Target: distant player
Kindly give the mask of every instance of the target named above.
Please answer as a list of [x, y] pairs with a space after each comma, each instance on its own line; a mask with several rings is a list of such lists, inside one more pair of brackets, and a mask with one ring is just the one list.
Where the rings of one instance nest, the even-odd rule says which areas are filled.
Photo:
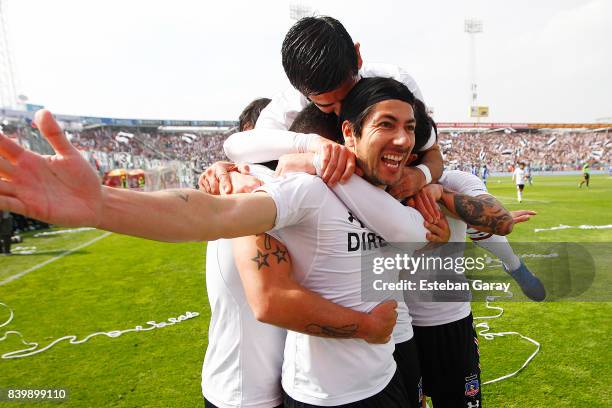
[[523, 202], [522, 201], [522, 193], [524, 188], [525, 180], [525, 163], [519, 163], [519, 167], [515, 169], [511, 179], [515, 182], [517, 189], [517, 198], [519, 203]]
[[585, 182], [588, 189], [589, 188], [590, 174], [590, 166], [589, 161], [585, 162], [582, 169], [583, 173], [583, 180], [580, 182], [579, 187], [580, 189]]
[[487, 179], [489, 176], [489, 171], [487, 165], [485, 164], [482, 169], [482, 177], [481, 177], [483, 182], [486, 187], [487, 184]]

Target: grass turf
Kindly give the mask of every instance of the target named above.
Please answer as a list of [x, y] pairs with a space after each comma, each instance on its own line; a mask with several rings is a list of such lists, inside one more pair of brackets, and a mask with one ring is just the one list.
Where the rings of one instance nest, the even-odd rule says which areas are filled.
[[[200, 372], [207, 341], [207, 330], [210, 313], [206, 296], [204, 270], [205, 246], [201, 244], [163, 244], [113, 234], [0, 287], [0, 301], [14, 309], [15, 317], [11, 324], [0, 329], [0, 338], [5, 330], [19, 330], [27, 340], [45, 345], [57, 338], [72, 334], [82, 338], [93, 332], [129, 329], [152, 320], [160, 322], [188, 311], [200, 312], [200, 316], [182, 323], [148, 332], [128, 333], [116, 338], [95, 337], [85, 344], [73, 345], [62, 342], [46, 352], [23, 359], [0, 360], [0, 388], [67, 388], [71, 394], [63, 406], [128, 407], [202, 407]], [[504, 302], [505, 316], [490, 322], [492, 331], [518, 331], [541, 342], [542, 351], [525, 370], [513, 378], [483, 387], [485, 407], [574, 407], [578, 406], [607, 407], [611, 402], [610, 348], [610, 321], [612, 302], [568, 302], [542, 303]], [[534, 228], [546, 228], [559, 225], [612, 224], [612, 177], [593, 176], [590, 190], [578, 190], [578, 177], [536, 177], [533, 186], [526, 186], [523, 203], [518, 205], [510, 179], [491, 178], [488, 187], [511, 209], [527, 208], [536, 210], [540, 214], [527, 224], [517, 226], [510, 239], [516, 242], [535, 241], [600, 242], [602, 246], [612, 242], [612, 230], [567, 230], [534, 232]], [[31, 232], [20, 246], [36, 246], [37, 254], [0, 257], [0, 281], [101, 235], [100, 230], [35, 238]], [[535, 347], [515, 336], [488, 341], [480, 339], [484, 381], [516, 370]], [[596, 283], [607, 296], [611, 263], [606, 258], [598, 264]], [[0, 354], [23, 347], [17, 337], [11, 336], [0, 344]], [[491, 314], [477, 301], [474, 306], [474, 315]], [[0, 307], [0, 325], [8, 316], [8, 312]], [[38, 402], [35, 406], [58, 406]]]

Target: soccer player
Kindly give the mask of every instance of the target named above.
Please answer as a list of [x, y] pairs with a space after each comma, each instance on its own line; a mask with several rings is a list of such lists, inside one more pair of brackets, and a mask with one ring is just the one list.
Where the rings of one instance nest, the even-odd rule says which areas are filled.
[[487, 184], [487, 180], [489, 176], [489, 171], [487, 165], [485, 164], [482, 169], [482, 180], [484, 185], [486, 186]]
[[524, 189], [525, 181], [525, 165], [523, 162], [519, 162], [518, 166], [514, 171], [511, 179], [515, 182], [517, 191], [517, 199], [520, 204], [522, 201], [522, 193]]
[[[434, 342], [427, 350], [426, 354], [430, 360], [432, 355], [445, 355], [460, 350], [465, 353], [450, 358], [445, 367], [448, 377], [427, 378], [428, 388], [435, 397], [438, 405], [445, 403], [449, 406], [464, 398], [471, 403], [480, 403], [478, 357], [478, 351], [475, 345], [469, 302], [421, 307], [417, 308], [418, 324], [428, 326], [435, 322], [437, 333], [444, 333], [448, 338], [448, 343]], [[375, 229], [382, 237], [386, 237], [385, 225], [380, 226], [373, 222], [382, 216], [387, 219], [389, 215], [374, 198], [365, 194], [357, 195], [347, 193], [346, 188], [351, 186], [336, 185], [332, 189], [349, 207], [361, 222]], [[484, 219], [493, 215], [494, 207], [488, 208], [487, 201], [492, 198], [478, 178], [463, 172], [445, 172], [442, 178], [449, 188], [458, 187], [469, 196], [479, 196], [479, 206], [483, 210], [470, 216]], [[270, 159], [272, 154], [286, 147], [291, 159], [296, 159], [296, 154], [299, 150], [298, 146], [308, 144], [300, 141], [298, 135], [267, 131], [268, 136], [262, 135], [259, 140], [270, 144], [259, 146], [261, 152], [251, 152], [252, 156], [262, 160]], [[410, 346], [413, 333], [410, 324], [410, 316], [403, 317], [401, 311], [393, 334], [396, 345], [396, 360], [400, 368], [409, 366], [415, 362], [415, 358], [410, 358], [410, 353], [403, 350], [406, 346]], [[234, 154], [249, 155], [249, 141], [253, 141], [252, 133], [233, 136], [226, 150], [231, 158]], [[335, 140], [333, 124], [323, 129], [311, 120], [310, 126], [298, 126], [292, 130], [302, 132], [312, 132], [324, 135], [329, 139]], [[310, 113], [313, 118], [323, 122], [327, 121], [326, 117], [319, 115], [309, 106], [301, 114]], [[449, 390], [438, 385], [444, 383], [444, 378], [451, 378], [456, 386]], [[282, 156], [279, 163], [283, 170], [297, 170], [286, 162], [286, 156]], [[465, 376], [472, 377], [468, 384], [475, 387], [469, 390], [469, 395], [465, 394], [464, 388], [468, 382]], [[466, 223], [463, 224], [461, 241], [465, 241]], [[415, 116], [422, 120], [417, 104]], [[457, 385], [457, 380], [460, 376], [465, 382]], [[427, 134], [431, 131], [430, 127], [420, 132]], [[446, 350], [448, 344], [453, 344], [452, 351]], [[351, 92], [346, 101], [352, 101]], [[361, 197], [368, 196], [364, 203]], [[382, 220], [382, 224], [393, 225]], [[295, 142], [295, 150], [290, 150]], [[488, 234], [485, 238], [489, 238], [492, 234]], [[410, 328], [406, 329], [406, 321]], [[374, 210], [368, 212], [369, 207]], [[428, 333], [432, 330], [426, 329]]]
[[[391, 77], [405, 84], [417, 99], [424, 100], [416, 81], [400, 67], [384, 64], [363, 63], [360, 51], [360, 44], [354, 42], [342, 24], [331, 16], [304, 17], [294, 24], [285, 37], [281, 51], [283, 68], [293, 88], [288, 89], [273, 97], [272, 101], [262, 112], [256, 124], [257, 129], [276, 129], [287, 130], [299, 112], [311, 102], [324, 112], [339, 114], [342, 102], [355, 84], [363, 77]], [[407, 170], [396, 188], [406, 197], [412, 195], [423, 186], [438, 179], [442, 175], [443, 165], [442, 157], [433, 132], [421, 149], [422, 160], [419, 165]], [[341, 174], [331, 175], [332, 185]], [[352, 174], [348, 172], [342, 175], [344, 182]], [[323, 175], [325, 181], [329, 181], [327, 175]]]
[[[202, 390], [207, 408], [221, 407], [228, 408], [248, 406], [267, 408], [282, 406], [281, 377], [286, 330], [333, 338], [360, 338], [372, 343], [387, 343], [396, 320], [395, 301], [386, 302], [365, 313], [337, 305], [298, 284], [293, 277], [293, 263], [287, 247], [267, 233], [231, 240], [222, 239], [208, 242], [206, 257], [206, 282], [211, 311], [207, 348], [202, 371]], [[233, 193], [251, 192], [263, 183], [253, 176], [230, 172]], [[252, 102], [239, 117], [248, 118], [241, 130], [248, 130], [248, 123], [255, 122], [257, 113]], [[267, 169], [249, 166], [261, 180], [269, 180], [272, 172]], [[250, 254], [239, 258], [239, 269], [234, 259], [234, 253], [241, 255]], [[304, 122], [297, 118], [293, 126]]]
[[589, 188], [590, 176], [590, 165], [589, 161], [586, 161], [583, 166], [582, 170], [583, 174], [583, 180], [579, 183], [579, 187], [580, 189], [585, 182], [588, 189]]

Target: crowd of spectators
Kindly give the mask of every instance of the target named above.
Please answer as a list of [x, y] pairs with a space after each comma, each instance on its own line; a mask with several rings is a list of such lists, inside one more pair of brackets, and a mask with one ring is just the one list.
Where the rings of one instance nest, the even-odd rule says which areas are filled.
[[176, 160], [189, 162], [196, 161], [206, 166], [216, 161], [225, 159], [223, 152], [223, 143], [229, 134], [225, 132], [209, 133], [185, 132], [177, 133], [165, 133], [149, 129], [144, 130], [138, 129], [120, 129], [104, 127], [76, 132], [70, 132], [71, 142], [81, 151], [93, 151], [107, 153], [127, 153], [134, 156], [140, 156], [147, 159], [157, 159]]
[[612, 149], [612, 134], [601, 132], [586, 133], [582, 132], [565, 132], [567, 133], [533, 131], [529, 133], [521, 132], [500, 131], [492, 133], [452, 133], [442, 132], [439, 136], [439, 143], [447, 166], [452, 168], [465, 169], [486, 164], [490, 171], [497, 172], [511, 171], [518, 161], [528, 163], [533, 171], [546, 171], [579, 170], [587, 160], [607, 168], [607, 164], [610, 158], [609, 154]]
[[[609, 153], [612, 148], [612, 135], [605, 132], [544, 132], [535, 130], [528, 133], [506, 131], [473, 133], [463, 132], [441, 132], [438, 139], [447, 168], [467, 170], [484, 165], [492, 172], [510, 172], [518, 162], [526, 162], [533, 171], [579, 170], [587, 160], [594, 164], [593, 168], [607, 168], [610, 159]], [[68, 131], [71, 141], [101, 173], [117, 168], [133, 169], [138, 168], [148, 169], [168, 163], [181, 163], [183, 173], [181, 177], [190, 179], [183, 184], [191, 185], [201, 171], [216, 161], [226, 160], [223, 150], [223, 141], [235, 130], [203, 133], [193, 132], [168, 133], [149, 128], [126, 128], [101, 127], [77, 131]], [[14, 131], [26, 147], [46, 154], [53, 153], [44, 139], [33, 130], [23, 127]]]

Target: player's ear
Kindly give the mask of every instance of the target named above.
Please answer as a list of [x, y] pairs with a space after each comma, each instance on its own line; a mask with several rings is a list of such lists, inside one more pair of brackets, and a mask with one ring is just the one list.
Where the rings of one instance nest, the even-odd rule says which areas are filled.
[[355, 138], [352, 124], [347, 120], [345, 120], [342, 124], [342, 133], [344, 140], [344, 144], [349, 150], [354, 151], [356, 146]]
[[362, 58], [360, 52], [360, 44], [361, 43], [357, 42], [354, 44], [357, 57], [357, 68], [360, 69], [361, 69], [362, 65]]

